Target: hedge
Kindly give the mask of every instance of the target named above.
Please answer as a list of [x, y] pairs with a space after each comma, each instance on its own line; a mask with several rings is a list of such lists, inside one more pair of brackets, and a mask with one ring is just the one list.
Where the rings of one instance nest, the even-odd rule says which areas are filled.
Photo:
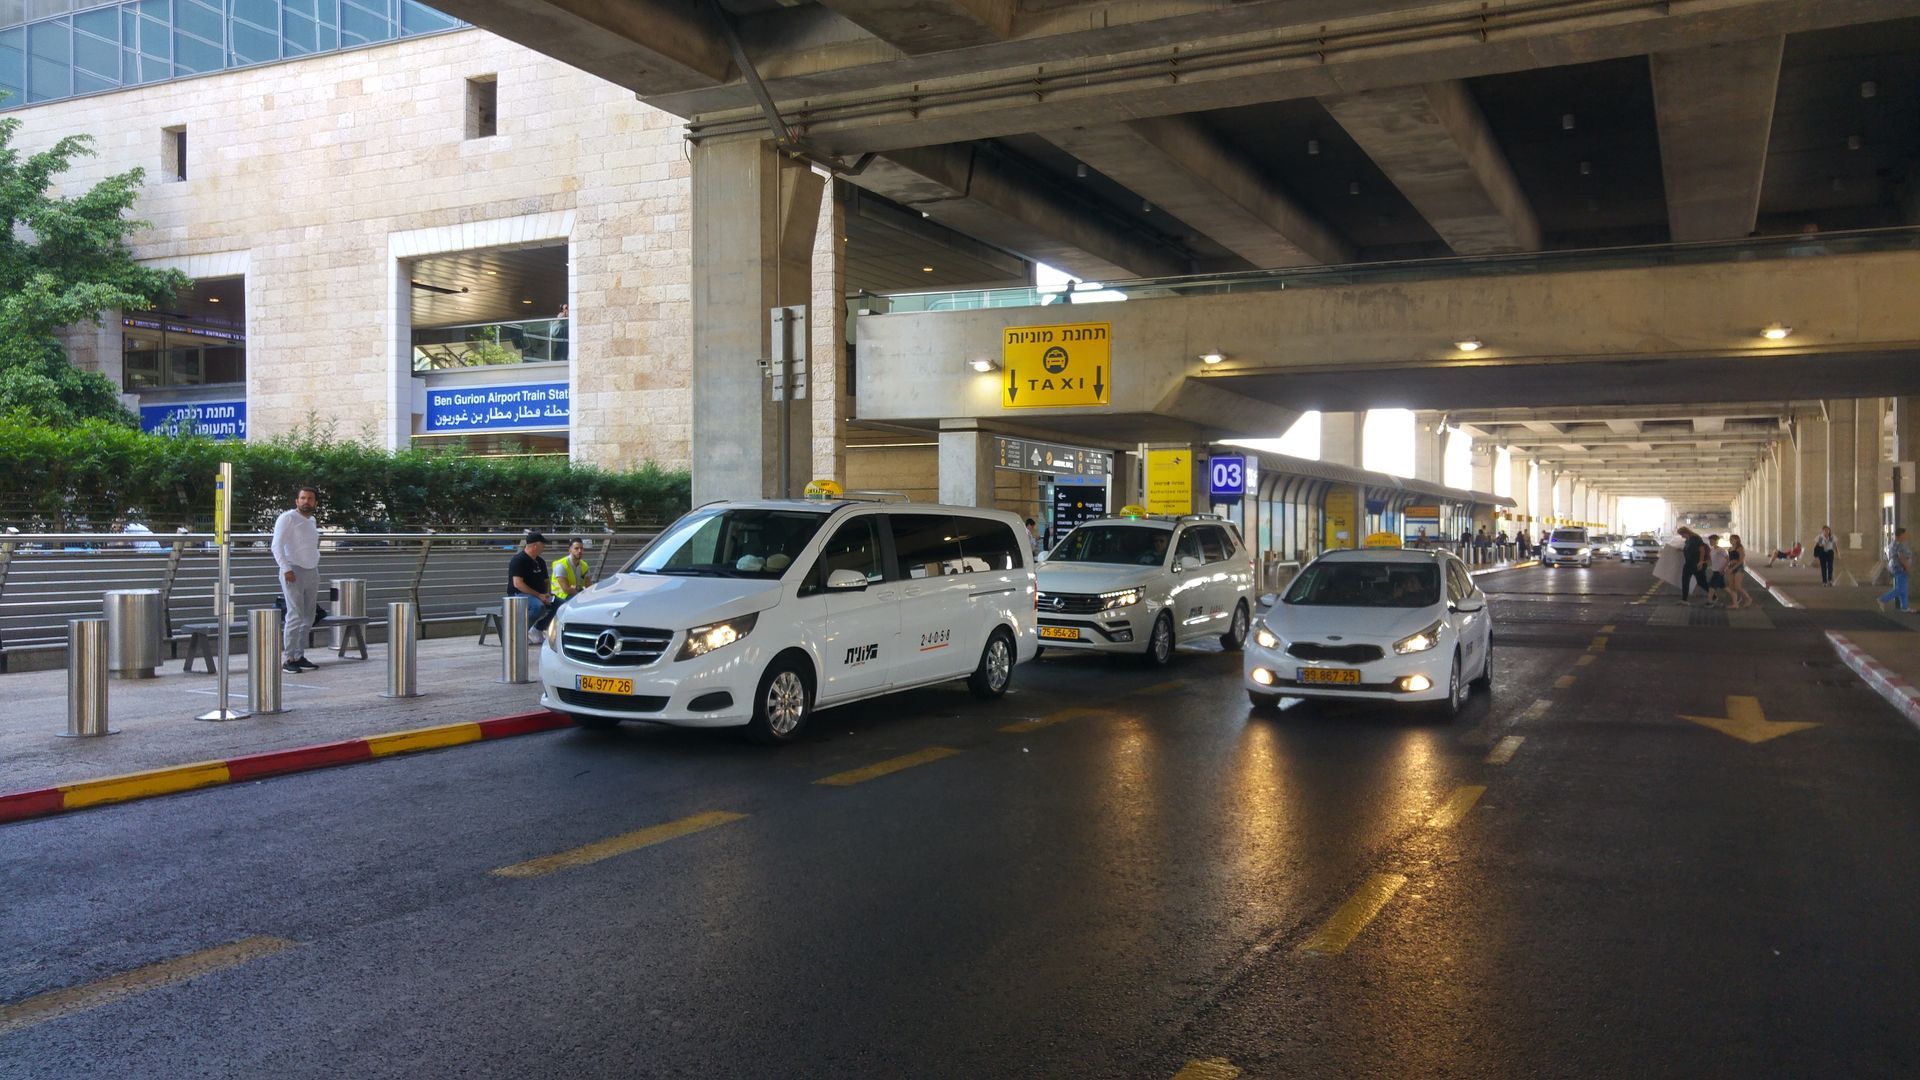
[[215, 474], [220, 461], [233, 462], [235, 529], [264, 531], [291, 502], [297, 485], [310, 483], [320, 490], [320, 523], [353, 531], [479, 531], [535, 525], [599, 526], [615, 530], [667, 523], [689, 507], [690, 476], [647, 464], [633, 471], [619, 472], [572, 464], [557, 458], [477, 458], [443, 450], [387, 451], [313, 431], [259, 442], [216, 441], [204, 437], [149, 435], [99, 420], [52, 428], [18, 415], [0, 418], [1, 523], [29, 531], [103, 531], [119, 513], [145, 520], [155, 531], [210, 528]]

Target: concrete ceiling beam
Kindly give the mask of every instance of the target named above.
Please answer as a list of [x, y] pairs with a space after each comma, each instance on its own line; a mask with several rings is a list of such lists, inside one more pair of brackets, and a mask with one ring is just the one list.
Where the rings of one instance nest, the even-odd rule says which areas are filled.
[[1643, 428], [1645, 421], [1634, 419], [1609, 419], [1604, 422], [1614, 433], [1623, 435], [1638, 434]]
[[1012, 36], [1018, 8], [1017, 0], [821, 0], [823, 5], [887, 43], [912, 56], [998, 43]]
[[1727, 429], [1727, 418], [1723, 416], [1702, 415], [1694, 417], [1692, 421], [1694, 431], [1703, 434], [1718, 434], [1725, 433]]
[[1729, 419], [1771, 419], [1784, 415], [1798, 404], [1818, 415], [1818, 402], [1796, 403], [1774, 401], [1753, 403], [1697, 404], [1610, 405], [1459, 410], [1449, 414], [1450, 422], [1461, 425], [1471, 424], [1479, 426], [1520, 425], [1536, 421], [1560, 424], [1603, 423], [1618, 419], [1640, 422], [1689, 422], [1702, 417], [1723, 417]]
[[1649, 57], [1671, 239], [1682, 242], [1743, 238], [1755, 229], [1778, 85], [1785, 37], [1775, 36], [1671, 52], [1657, 52]]
[[898, 151], [876, 160], [849, 181], [924, 214], [932, 220], [993, 245], [1048, 264], [1084, 280], [1110, 280], [1137, 277], [1171, 276], [1189, 272], [1192, 267], [1174, 252], [1090, 210], [1040, 177], [1027, 175], [1008, 162], [962, 145]]
[[1542, 232], [1530, 203], [1464, 81], [1452, 80], [1321, 99], [1324, 106], [1455, 252], [1464, 255], [1538, 250]]
[[435, 0], [434, 9], [480, 26], [626, 88], [642, 97], [690, 89], [717, 88], [739, 77], [721, 33], [704, 5], [666, 0]]
[[1355, 257], [1351, 245], [1267, 178], [1244, 155], [1202, 124], [1190, 118], [1168, 117], [1047, 133], [1049, 141], [1222, 245], [1258, 269], [1349, 262]]

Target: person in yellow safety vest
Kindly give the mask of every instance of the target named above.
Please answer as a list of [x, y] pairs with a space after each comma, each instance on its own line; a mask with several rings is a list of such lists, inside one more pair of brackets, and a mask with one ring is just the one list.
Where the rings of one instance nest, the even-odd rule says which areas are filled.
[[569, 538], [567, 554], [552, 564], [550, 588], [556, 599], [562, 601], [590, 586], [594, 580], [591, 569], [585, 558], [584, 543], [579, 537]]

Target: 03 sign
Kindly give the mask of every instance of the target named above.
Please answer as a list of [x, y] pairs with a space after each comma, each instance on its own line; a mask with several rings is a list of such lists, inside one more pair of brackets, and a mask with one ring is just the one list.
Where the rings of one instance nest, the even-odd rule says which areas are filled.
[[1210, 459], [1210, 493], [1214, 501], [1229, 501], [1243, 498], [1246, 488], [1246, 459], [1242, 456], [1216, 456]]

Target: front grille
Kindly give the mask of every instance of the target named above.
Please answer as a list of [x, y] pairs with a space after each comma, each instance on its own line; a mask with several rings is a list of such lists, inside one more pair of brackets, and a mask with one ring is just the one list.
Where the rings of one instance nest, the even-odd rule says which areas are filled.
[[1351, 645], [1330, 645], [1306, 642], [1295, 642], [1288, 647], [1288, 654], [1300, 659], [1312, 661], [1326, 661], [1357, 664], [1378, 660], [1385, 655], [1380, 646], [1363, 644]]
[[1036, 603], [1038, 611], [1044, 614], [1069, 614], [1082, 615], [1099, 613], [1105, 607], [1106, 601], [1098, 595], [1074, 594], [1040, 592]]
[[1296, 680], [1279, 678], [1271, 685], [1275, 689], [1291, 689], [1320, 691], [1380, 693], [1395, 693], [1402, 692], [1396, 683], [1371, 683], [1351, 684], [1303, 683]]
[[[562, 653], [570, 660], [580, 663], [604, 667], [631, 667], [651, 664], [663, 654], [673, 638], [673, 631], [661, 629], [619, 627], [568, 623], [561, 630]], [[610, 631], [615, 635], [608, 643], [618, 647], [609, 650], [610, 655], [601, 655], [600, 644], [602, 635]]]
[[583, 691], [575, 689], [559, 688], [556, 693], [564, 704], [600, 709], [605, 711], [638, 714], [658, 713], [667, 707], [669, 699], [663, 696], [637, 696]]

